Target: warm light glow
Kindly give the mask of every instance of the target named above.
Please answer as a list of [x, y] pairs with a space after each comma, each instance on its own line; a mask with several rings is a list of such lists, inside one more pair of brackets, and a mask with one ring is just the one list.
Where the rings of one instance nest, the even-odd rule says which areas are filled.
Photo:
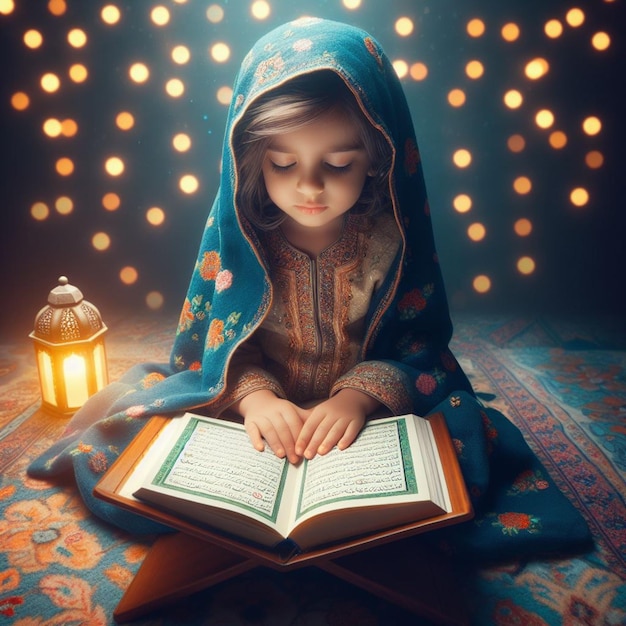
[[33, 218], [38, 221], [42, 221], [48, 218], [50, 211], [48, 207], [45, 203], [41, 202], [36, 202], [31, 206], [30, 213]]
[[164, 297], [160, 292], [156, 291], [151, 291], [146, 296], [146, 305], [152, 310], [157, 310], [163, 307], [164, 301]]
[[450, 105], [454, 107], [460, 107], [464, 105], [466, 101], [466, 96], [464, 91], [460, 89], [456, 88], [450, 91], [447, 98]]
[[564, 148], [567, 144], [568, 139], [566, 134], [562, 131], [555, 131], [550, 134], [549, 139], [550, 146], [556, 149], [560, 149]]
[[76, 408], [81, 406], [85, 403], [89, 396], [86, 362], [84, 357], [74, 354], [63, 359], [63, 378], [65, 383], [66, 397], [66, 403], [68, 408]]
[[185, 152], [189, 150], [191, 146], [191, 139], [189, 135], [185, 133], [177, 133], [173, 138], [172, 142], [174, 149], [180, 152]]
[[591, 41], [594, 48], [599, 51], [603, 51], [609, 48], [611, 44], [611, 40], [609, 35], [605, 32], [599, 32], [594, 34]]
[[42, 45], [43, 41], [43, 37], [40, 32], [34, 29], [30, 29], [24, 33], [23, 40], [26, 46], [31, 49], [37, 49]]
[[501, 31], [501, 35], [504, 40], [508, 42], [512, 42], [517, 40], [520, 35], [520, 30], [517, 24], [513, 23], [507, 23], [502, 27]]
[[157, 207], [152, 207], [146, 211], [146, 218], [147, 222], [153, 226], [159, 226], [163, 224], [165, 220], [165, 212], [161, 208]]
[[129, 266], [124, 266], [120, 271], [119, 276], [122, 283], [128, 285], [134, 284], [138, 279], [138, 272], [135, 267]]
[[228, 61], [231, 53], [230, 48], [227, 44], [222, 42], [219, 42], [212, 45], [210, 51], [211, 56], [216, 62], [221, 63]]
[[491, 288], [491, 281], [489, 277], [485, 275], [479, 275], [474, 278], [473, 283], [473, 287], [476, 292], [483, 294], [488, 292]]
[[172, 97], [179, 97], [183, 95], [185, 91], [185, 86], [183, 82], [179, 79], [175, 78], [176, 79], [171, 79], [166, 82], [165, 90], [168, 95]]
[[62, 128], [61, 123], [58, 119], [54, 118], [50, 118], [45, 120], [43, 124], [43, 131], [48, 137], [55, 138], [61, 135]]
[[484, 73], [484, 66], [480, 61], [476, 60], [471, 60], [466, 66], [465, 70], [468, 77], [472, 79], [477, 79], [481, 77]]
[[55, 207], [57, 211], [60, 215], [67, 215], [72, 213], [74, 206], [73, 202], [70, 197], [64, 196], [58, 197], [55, 203]]
[[549, 69], [549, 64], [547, 60], [543, 58], [539, 57], [528, 62], [525, 67], [525, 74], [528, 78], [532, 80], [536, 80], [544, 76], [548, 73]]
[[521, 237], [525, 237], [531, 234], [532, 230], [532, 224], [530, 220], [525, 218], [521, 218], [516, 221], [514, 225], [514, 230], [517, 235]]
[[61, 122], [61, 133], [66, 137], [72, 137], [76, 135], [78, 131], [78, 126], [75, 120], [67, 118]]
[[524, 275], [532, 274], [535, 270], [536, 266], [535, 261], [530, 257], [526, 256], [520, 258], [517, 263], [517, 268], [520, 273]]
[[424, 63], [420, 62], [416, 62], [411, 65], [409, 72], [412, 79], [416, 81], [420, 81], [425, 79], [428, 74], [428, 67]]
[[83, 65], [78, 63], [79, 64], [73, 64], [69, 69], [68, 74], [71, 80], [76, 83], [81, 83], [85, 81], [88, 76], [88, 72], [87, 68]]
[[233, 92], [232, 88], [228, 86], [221, 86], [217, 91], [216, 97], [218, 102], [223, 105], [228, 106], [232, 100]]
[[470, 165], [472, 160], [472, 156], [469, 150], [465, 149], [460, 149], [454, 152], [453, 161], [456, 166], [460, 168], [465, 168]]
[[592, 136], [596, 135], [601, 132], [602, 126], [601, 120], [598, 117], [592, 116], [588, 116], [583, 122], [582, 127], [585, 134]]
[[482, 36], [485, 32], [485, 23], [480, 19], [476, 18], [469, 21], [467, 25], [467, 33], [472, 37], [478, 37]]
[[23, 92], [17, 92], [12, 95], [11, 100], [11, 104], [13, 108], [19, 111], [25, 110], [30, 105], [30, 100], [27, 94]]
[[111, 176], [117, 176], [121, 175], [124, 171], [125, 165], [123, 161], [120, 157], [114, 156], [108, 158], [105, 162], [105, 171]]
[[522, 152], [525, 148], [526, 142], [523, 136], [518, 134], [514, 134], [507, 139], [507, 146], [511, 152], [517, 153]]
[[404, 37], [410, 36], [414, 30], [414, 24], [412, 20], [408, 17], [404, 16], [396, 20], [395, 25], [395, 30], [398, 35]]
[[67, 36], [67, 40], [70, 45], [75, 48], [81, 48], [85, 46], [87, 42], [87, 35], [82, 29], [76, 28], [71, 30], [70, 30]]
[[252, 3], [251, 9], [251, 13], [254, 18], [259, 20], [263, 20], [269, 17], [271, 12], [271, 8], [269, 2], [262, 0], [257, 0]]
[[461, 213], [465, 213], [470, 211], [472, 207], [472, 200], [470, 196], [466, 194], [459, 194], [454, 198], [453, 203], [454, 208], [457, 212]]
[[15, 7], [14, 0], [0, 0], [0, 14], [4, 15], [8, 15], [13, 12], [13, 11]]
[[408, 75], [409, 69], [408, 63], [401, 59], [397, 59], [399, 60], [394, 60], [392, 64], [396, 73], [400, 79], [404, 78]]
[[170, 19], [170, 12], [166, 7], [162, 6], [155, 6], [151, 11], [150, 16], [153, 23], [158, 26], [163, 26], [169, 23]]
[[114, 5], [107, 5], [102, 8], [101, 13], [101, 18], [105, 23], [109, 25], [113, 25], [119, 22], [121, 18], [121, 13], [118, 7]]
[[56, 161], [55, 168], [58, 174], [62, 176], [68, 176], [72, 174], [74, 170], [74, 164], [71, 159], [66, 157], [62, 157]]
[[574, 206], [581, 207], [586, 205], [589, 201], [589, 193], [585, 188], [579, 187], [572, 190], [570, 194], [570, 200]]
[[129, 75], [132, 80], [137, 83], [143, 83], [147, 81], [149, 77], [150, 73], [148, 67], [143, 63], [139, 62], [132, 64], [129, 70]]
[[506, 106], [511, 109], [517, 109], [522, 105], [523, 101], [523, 97], [521, 93], [517, 90], [511, 89], [504, 94], [503, 100]]
[[65, 0], [49, 0], [48, 5], [48, 9], [51, 14], [56, 16], [60, 16], [64, 14], [67, 10], [67, 6]]
[[91, 242], [94, 249], [98, 251], [104, 251], [109, 249], [111, 245], [111, 241], [110, 236], [106, 233], [102, 232], [98, 232], [93, 235]]
[[486, 229], [484, 225], [480, 223], [473, 223], [468, 227], [467, 232], [468, 236], [471, 240], [476, 242], [480, 241], [484, 239], [486, 235]]
[[53, 93], [57, 91], [60, 87], [60, 79], [56, 74], [52, 73], [45, 73], [41, 78], [40, 83], [43, 90], [49, 93]]
[[129, 130], [133, 127], [135, 122], [134, 117], [130, 112], [126, 111], [122, 111], [116, 116], [115, 120], [116, 126], [120, 129], [125, 131]]
[[521, 195], [525, 195], [529, 193], [532, 189], [532, 182], [528, 177], [524, 176], [520, 176], [515, 179], [513, 183], [513, 187], [516, 192]]
[[361, 6], [362, 0], [342, 0], [343, 2], [344, 7], [350, 10], [353, 10], [357, 9]]
[[604, 157], [602, 153], [598, 151], [594, 150], [587, 153], [585, 157], [585, 162], [588, 167], [592, 169], [597, 169], [603, 166], [604, 161]]
[[120, 197], [116, 193], [110, 192], [103, 196], [102, 200], [102, 204], [105, 209], [109, 211], [115, 211], [120, 207], [121, 201]]
[[545, 24], [544, 29], [545, 34], [550, 38], [558, 38], [563, 32], [563, 24], [558, 20], [554, 19], [550, 20]]
[[572, 8], [567, 12], [566, 16], [566, 20], [569, 25], [573, 27], [579, 27], [584, 23], [585, 19], [585, 14], [581, 9], [577, 8]]
[[191, 57], [190, 51], [188, 47], [183, 45], [178, 45], [173, 48], [171, 55], [172, 59], [175, 63], [182, 65], [188, 63]]
[[542, 110], [538, 111], [535, 117], [535, 121], [538, 126], [543, 129], [549, 128], [553, 125], [555, 120], [554, 115], [551, 111], [547, 109]]
[[181, 191], [187, 194], [191, 194], [196, 192], [199, 187], [199, 181], [194, 175], [188, 174], [183, 176], [182, 176], [179, 182], [179, 187]]
[[207, 19], [213, 23], [217, 23], [221, 22], [224, 16], [224, 11], [222, 7], [218, 5], [214, 4], [209, 6], [206, 12]]

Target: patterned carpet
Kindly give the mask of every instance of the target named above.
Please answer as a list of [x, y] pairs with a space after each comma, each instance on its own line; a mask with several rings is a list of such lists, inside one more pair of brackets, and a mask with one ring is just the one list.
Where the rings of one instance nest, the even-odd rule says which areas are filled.
[[[596, 546], [591, 553], [561, 559], [533, 560], [461, 569], [473, 625], [617, 625], [626, 623], [626, 330], [619, 320], [603, 319], [591, 324], [576, 321], [467, 317], [456, 320], [454, 348], [484, 402], [503, 411], [518, 427], [561, 489], [583, 514], [592, 528]], [[65, 420], [44, 416], [39, 410], [39, 393], [31, 344], [23, 342], [0, 347], [0, 626], [95, 624], [112, 624], [112, 612], [149, 548], [150, 538], [137, 539], [116, 531], [88, 515], [69, 478], [64, 486], [28, 479], [24, 469], [64, 428]], [[190, 624], [314, 626], [318, 624], [387, 626], [425, 623], [395, 607], [313, 568], [284, 574], [259, 569], [213, 588], [137, 624]], [[137, 318], [111, 322], [107, 343], [110, 377], [113, 381], [137, 361], [167, 359], [175, 320]]]

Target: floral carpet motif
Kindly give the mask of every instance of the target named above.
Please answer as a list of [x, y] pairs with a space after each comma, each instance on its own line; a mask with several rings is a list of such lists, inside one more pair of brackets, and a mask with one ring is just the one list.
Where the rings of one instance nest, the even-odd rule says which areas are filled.
[[[465, 317], [458, 319], [453, 347], [483, 402], [501, 410], [517, 426], [562, 491], [584, 515], [593, 532], [595, 547], [590, 553], [547, 560], [534, 559], [482, 566], [460, 564], [473, 625], [618, 625], [626, 622], [626, 329], [611, 319], [593, 324], [559, 320]], [[113, 624], [112, 612], [150, 547], [151, 539], [128, 536], [97, 520], [86, 511], [70, 477], [62, 485], [28, 479], [24, 468], [63, 431], [65, 420], [41, 414], [32, 347], [24, 342], [0, 348], [0, 625]], [[395, 607], [314, 568], [284, 574], [258, 569], [197, 595], [157, 615], [135, 623], [142, 625], [198, 624], [297, 626], [345, 624], [392, 626], [425, 623]], [[137, 361], [164, 361], [168, 356], [176, 320], [152, 318], [136, 318], [112, 324], [107, 341], [110, 377], [113, 381]], [[541, 488], [541, 477], [527, 476], [516, 488]]]

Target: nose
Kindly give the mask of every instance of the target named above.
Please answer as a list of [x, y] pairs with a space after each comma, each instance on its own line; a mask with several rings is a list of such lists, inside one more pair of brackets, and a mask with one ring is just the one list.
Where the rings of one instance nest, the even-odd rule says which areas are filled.
[[297, 190], [305, 196], [314, 198], [324, 190], [324, 183], [321, 174], [317, 168], [305, 171], [303, 171], [297, 182]]

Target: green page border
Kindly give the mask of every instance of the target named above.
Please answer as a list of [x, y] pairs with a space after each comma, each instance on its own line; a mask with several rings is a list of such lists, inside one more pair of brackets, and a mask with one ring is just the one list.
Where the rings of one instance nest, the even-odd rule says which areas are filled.
[[[328, 499], [302, 510], [303, 488], [306, 481], [306, 475], [309, 462], [305, 460], [303, 470], [303, 477], [299, 494], [296, 515], [296, 519], [317, 508], [340, 501], [377, 499], [383, 497], [418, 493], [417, 482], [411, 451], [406, 423], [405, 419], [400, 419], [390, 422], [396, 424], [406, 484], [406, 489], [393, 491], [371, 495], [362, 495], [346, 496]], [[390, 421], [383, 424], [372, 424], [367, 428], [374, 428], [381, 426], [389, 425]]]
[[164, 487], [173, 491], [195, 495], [210, 502], [215, 501], [224, 502], [243, 510], [251, 512], [276, 524], [280, 506], [283, 496], [288, 467], [287, 461], [283, 459], [283, 467], [275, 503], [271, 515], [255, 508], [222, 496], [212, 496], [189, 489], [165, 484], [174, 464], [199, 424], [208, 425], [214, 427], [221, 427], [242, 433], [241, 429], [226, 422], [220, 423], [209, 422], [196, 418], [191, 418], [183, 431], [171, 449], [151, 483], [156, 486]]

